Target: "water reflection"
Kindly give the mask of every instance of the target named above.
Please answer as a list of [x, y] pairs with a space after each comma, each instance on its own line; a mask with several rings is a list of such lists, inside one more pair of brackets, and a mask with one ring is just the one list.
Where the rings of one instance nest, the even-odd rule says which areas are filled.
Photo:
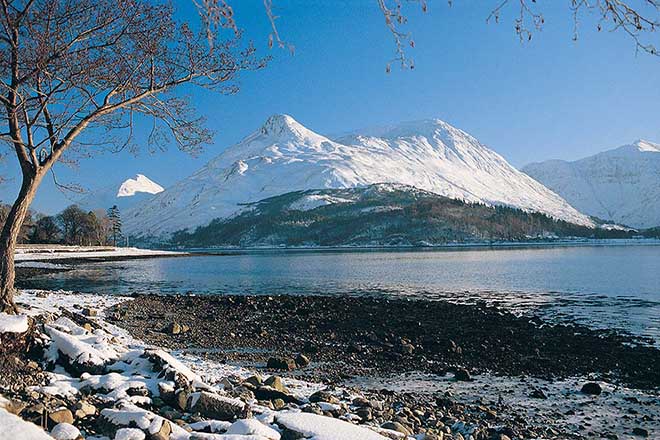
[[582, 246], [521, 249], [465, 249], [458, 251], [404, 251], [322, 252], [316, 251], [294, 252], [279, 251], [238, 253], [223, 255], [126, 261], [88, 264], [70, 272], [41, 276], [30, 280], [28, 287], [114, 294], [148, 293], [245, 294], [326, 294], [389, 295], [443, 299], [460, 302], [484, 301], [522, 313], [534, 312], [560, 320], [576, 320], [600, 327], [622, 329], [660, 339], [660, 246]]

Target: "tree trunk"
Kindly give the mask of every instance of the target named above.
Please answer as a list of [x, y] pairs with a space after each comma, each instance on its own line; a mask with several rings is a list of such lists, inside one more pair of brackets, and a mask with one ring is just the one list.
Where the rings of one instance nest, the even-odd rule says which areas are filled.
[[14, 302], [14, 295], [15, 291], [14, 284], [15, 278], [14, 255], [20, 231], [25, 218], [31, 203], [34, 197], [42, 176], [28, 176], [24, 175], [21, 188], [19, 194], [8, 215], [5, 223], [0, 234], [0, 312], [14, 314], [18, 312], [17, 308]]

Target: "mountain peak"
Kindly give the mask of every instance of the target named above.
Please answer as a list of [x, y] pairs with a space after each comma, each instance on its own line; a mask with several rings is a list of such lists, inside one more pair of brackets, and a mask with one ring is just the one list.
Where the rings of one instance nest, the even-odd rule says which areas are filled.
[[309, 130], [289, 115], [285, 114], [274, 114], [268, 118], [261, 128], [261, 133], [268, 135], [277, 136], [285, 134], [304, 135]]
[[660, 152], [660, 144], [654, 143], [646, 140], [640, 139], [636, 141], [632, 144], [640, 151], [645, 152]]
[[133, 196], [137, 193], [142, 193], [157, 194], [165, 190], [164, 188], [147, 177], [141, 174], [137, 174], [134, 179], [130, 178], [124, 181], [121, 185], [117, 193], [117, 197], [129, 197]]
[[426, 119], [407, 121], [389, 125], [368, 127], [354, 132], [348, 133], [341, 138], [347, 139], [353, 137], [366, 136], [371, 137], [391, 139], [411, 137], [422, 137], [432, 138], [437, 136], [447, 138], [451, 137], [469, 139], [478, 142], [474, 138], [465, 132], [438, 118], [429, 118]]
[[650, 228], [660, 225], [660, 192], [658, 188], [658, 176], [660, 172], [660, 144], [644, 140], [638, 140], [632, 143], [598, 153], [594, 155], [574, 161], [547, 161], [526, 166], [523, 171], [564, 198], [574, 207], [584, 213], [604, 220], [608, 222], [638, 228]]

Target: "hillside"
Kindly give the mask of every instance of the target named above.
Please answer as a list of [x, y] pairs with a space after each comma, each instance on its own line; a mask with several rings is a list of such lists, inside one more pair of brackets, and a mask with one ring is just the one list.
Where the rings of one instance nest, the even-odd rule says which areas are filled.
[[514, 208], [462, 202], [408, 186], [379, 184], [361, 188], [296, 191], [245, 205], [241, 213], [228, 219], [216, 219], [207, 226], [197, 228], [194, 232], [179, 231], [173, 234], [173, 243], [180, 246], [196, 247], [215, 246], [325, 246], [434, 245], [491, 241], [541, 240], [556, 237], [587, 237], [610, 238], [631, 236], [631, 232], [594, 229], [554, 219], [540, 213], [530, 213]]

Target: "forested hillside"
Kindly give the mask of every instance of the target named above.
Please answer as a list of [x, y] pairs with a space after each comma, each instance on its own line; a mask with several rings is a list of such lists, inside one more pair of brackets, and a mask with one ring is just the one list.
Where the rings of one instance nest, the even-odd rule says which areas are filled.
[[403, 185], [372, 185], [362, 188], [297, 191], [245, 205], [239, 214], [229, 219], [217, 219], [193, 232], [179, 231], [173, 235], [173, 244], [185, 246], [307, 246], [436, 245], [442, 244], [499, 241], [544, 240], [561, 237], [627, 238], [637, 233], [632, 231], [590, 228], [554, 219], [539, 213], [530, 213], [514, 208], [462, 202]]

